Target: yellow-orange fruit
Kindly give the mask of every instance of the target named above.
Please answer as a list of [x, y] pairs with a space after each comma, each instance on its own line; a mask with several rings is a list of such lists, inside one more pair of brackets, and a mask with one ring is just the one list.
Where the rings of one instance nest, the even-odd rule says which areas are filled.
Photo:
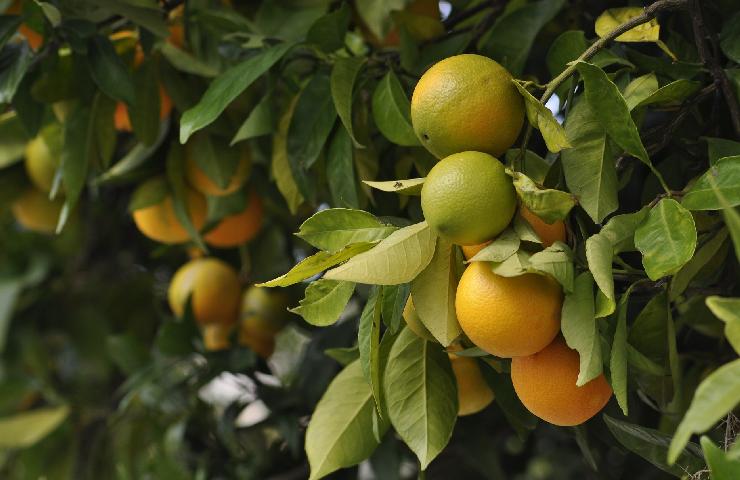
[[[163, 243], [170, 244], [182, 243], [190, 240], [190, 235], [178, 219], [175, 213], [171, 195], [167, 195], [163, 200], [158, 203], [133, 211], [133, 217], [138, 229], [146, 236], [153, 240]], [[193, 190], [187, 189], [186, 202], [191, 221], [196, 229], [200, 230], [205, 222], [207, 211], [206, 200], [201, 194]], [[145, 184], [138, 188], [145, 188]]]
[[63, 200], [59, 198], [51, 201], [46, 194], [34, 188], [29, 188], [14, 201], [11, 208], [13, 214], [16, 221], [26, 229], [40, 233], [51, 234], [55, 232], [61, 210], [64, 204]]
[[200, 167], [194, 158], [195, 152], [189, 145], [186, 149], [186, 177], [191, 186], [205, 195], [214, 196], [222, 196], [232, 194], [242, 187], [248, 178], [251, 171], [251, 156], [246, 148], [242, 149], [236, 168], [227, 186], [223, 188], [219, 186], [210, 178], [206, 174]]
[[477, 362], [474, 358], [459, 356], [453, 354], [449, 354], [452, 368], [456, 379], [459, 405], [458, 412], [459, 416], [471, 415], [480, 411], [487, 407], [494, 400], [494, 395], [484, 378]]
[[465, 260], [469, 260], [479, 253], [482, 249], [489, 245], [492, 241], [492, 239], [483, 243], [475, 245], [465, 245], [461, 246]]
[[551, 224], [546, 223], [539, 217], [522, 205], [520, 208], [519, 213], [529, 224], [542, 241], [543, 247], [548, 247], [557, 241], [565, 242], [566, 238], [566, 231], [564, 222], [561, 219]]
[[492, 273], [490, 262], [473, 262], [467, 267], [460, 280], [456, 294], [455, 307], [460, 326], [471, 341], [490, 354], [505, 358], [529, 355], [537, 352], [549, 344], [560, 330], [560, 315], [562, 303], [562, 292], [558, 283], [550, 277], [530, 273], [514, 277], [503, 277]]
[[287, 295], [282, 292], [252, 286], [245, 290], [242, 298], [240, 319], [239, 344], [248, 347], [263, 358], [267, 358], [273, 353], [275, 345], [275, 337], [285, 325], [289, 318], [287, 309], [288, 301]]
[[524, 118], [524, 102], [512, 82], [512, 76], [506, 69], [490, 58], [473, 54], [463, 54], [441, 60], [424, 73], [414, 89], [411, 104], [411, 117], [414, 130], [422, 144], [433, 154], [441, 159], [455, 153], [470, 151], [484, 152], [499, 157], [514, 143], [522, 127]]
[[437, 341], [421, 321], [415, 308], [411, 297], [409, 297], [403, 311], [403, 317], [409, 329], [419, 337], [428, 341]]
[[40, 190], [47, 193], [51, 190], [53, 183], [60, 161], [59, 154], [52, 152], [44, 138], [43, 135], [39, 135], [26, 143], [25, 154], [25, 167], [28, 175], [33, 184]]
[[209, 245], [220, 248], [226, 248], [235, 247], [243, 244], [254, 238], [260, 230], [262, 223], [263, 212], [262, 199], [252, 190], [247, 207], [242, 212], [226, 217], [219, 222], [217, 226], [205, 235], [204, 239]]
[[[122, 102], [117, 102], [114, 114], [114, 123], [116, 130], [126, 132], [131, 132], [133, 129], [126, 104]], [[171, 114], [172, 108], [172, 102], [164, 87], [160, 85], [160, 120], [164, 120]]]
[[201, 331], [205, 349], [209, 351], [227, 350], [230, 346], [230, 335], [233, 328], [231, 324], [226, 325], [218, 323], [210, 323], [202, 326]]
[[187, 303], [190, 296], [193, 315], [197, 322], [202, 325], [214, 323], [225, 325], [236, 323], [238, 316], [241, 288], [237, 272], [228, 264], [216, 258], [199, 258], [188, 262], [178, 269], [173, 277], [168, 290], [168, 299], [171, 310], [178, 316], [183, 316]]
[[511, 378], [517, 395], [527, 409], [539, 418], [558, 426], [572, 426], [581, 424], [591, 418], [605, 406], [613, 392], [603, 374], [580, 387], [575, 386], [580, 369], [578, 353], [568, 347], [563, 338], [559, 336], [551, 344], [541, 351], [529, 356], [513, 358], [511, 364]]

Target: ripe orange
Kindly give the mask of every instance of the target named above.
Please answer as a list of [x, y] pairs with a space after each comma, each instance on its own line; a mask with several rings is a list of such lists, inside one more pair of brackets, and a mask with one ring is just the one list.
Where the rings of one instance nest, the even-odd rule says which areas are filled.
[[287, 295], [282, 292], [269, 290], [265, 288], [250, 286], [244, 293], [242, 298], [239, 337], [239, 343], [250, 348], [261, 357], [266, 358], [273, 354], [275, 344], [275, 337], [285, 325], [289, 318], [287, 309], [288, 303]]
[[491, 240], [483, 243], [474, 245], [462, 246], [463, 254], [466, 260], [469, 260], [479, 253], [480, 251], [491, 243]]
[[591, 418], [605, 406], [613, 392], [603, 374], [580, 387], [575, 386], [580, 369], [578, 352], [569, 348], [562, 337], [558, 337], [551, 344], [541, 351], [529, 356], [513, 358], [511, 364], [511, 378], [517, 395], [527, 409], [538, 417], [552, 424], [562, 426], [572, 426], [581, 424]]
[[253, 191], [251, 191], [247, 206], [242, 212], [226, 217], [220, 221], [216, 227], [204, 235], [204, 239], [209, 245], [220, 248], [226, 248], [235, 247], [243, 244], [254, 238], [260, 230], [262, 223], [263, 212], [262, 199]]
[[[174, 209], [172, 195], [167, 195], [161, 202], [133, 211], [133, 218], [139, 230], [146, 236], [156, 241], [169, 244], [182, 243], [190, 240], [190, 235], [177, 218]], [[196, 230], [200, 230], [205, 222], [207, 210], [206, 200], [201, 194], [188, 188], [186, 201], [190, 218]], [[157, 181], [156, 177], [142, 184], [139, 188], [147, 188], [147, 183]]]
[[473, 262], [467, 267], [460, 280], [457, 291], [455, 305], [460, 326], [473, 343], [490, 354], [500, 357], [513, 357], [530, 355], [539, 351], [550, 343], [559, 331], [562, 300], [562, 292], [558, 283], [549, 277], [530, 273], [514, 277], [503, 277], [492, 273], [490, 262]]
[[34, 188], [29, 188], [14, 201], [11, 208], [13, 214], [17, 222], [27, 229], [38, 233], [51, 234], [55, 232], [61, 210], [64, 204], [62, 199], [49, 200], [46, 194]]
[[451, 362], [452, 369], [456, 379], [458, 398], [458, 416], [470, 415], [478, 412], [490, 405], [494, 398], [494, 394], [486, 382], [483, 376], [477, 361], [473, 358], [460, 356], [453, 354], [448, 354]]
[[540, 238], [544, 247], [549, 247], [556, 241], [564, 242], [566, 239], [566, 231], [564, 221], [558, 220], [551, 224], [546, 223], [523, 205], [520, 208], [519, 213], [531, 226], [535, 232]]
[[228, 264], [216, 258], [199, 258], [189, 261], [177, 270], [171, 281], [168, 291], [168, 299], [170, 307], [178, 317], [184, 314], [188, 298], [191, 297], [192, 312], [197, 322], [202, 325], [214, 323], [228, 325], [236, 322], [238, 315], [239, 303], [241, 295], [241, 287], [237, 272]]
[[186, 177], [191, 186], [205, 195], [214, 196], [221, 196], [228, 195], [235, 192], [242, 187], [248, 178], [251, 171], [251, 156], [248, 149], [245, 148], [241, 149], [236, 168], [231, 177], [229, 184], [223, 188], [219, 186], [210, 178], [206, 174], [200, 167], [194, 158], [195, 150], [190, 143], [186, 148]]
[[421, 321], [418, 314], [415, 309], [412, 298], [409, 297], [403, 311], [403, 317], [409, 329], [419, 337], [425, 340], [434, 342], [437, 341]]
[[511, 178], [505, 173], [503, 165], [496, 158], [484, 153], [468, 151], [451, 155], [438, 162], [431, 170], [427, 176], [421, 191], [421, 205], [426, 220], [440, 235], [458, 245], [475, 245], [492, 239], [508, 226], [516, 210], [516, 195]]
[[523, 100], [511, 81], [511, 74], [495, 61], [483, 56], [471, 54], [464, 54], [447, 58], [434, 65], [421, 77], [414, 90], [411, 103], [411, 115], [413, 127], [422, 144], [434, 155], [441, 158], [460, 152], [473, 150], [500, 156], [514, 143], [522, 127], [524, 118], [524, 107]]
[[[114, 124], [117, 131], [129, 132], [133, 131], [128, 111], [128, 108], [124, 102], [117, 102], [114, 114]], [[171, 114], [172, 108], [172, 101], [162, 85], [160, 85], [160, 120], [164, 120]]]
[[49, 192], [52, 187], [56, 173], [60, 163], [60, 158], [58, 153], [52, 152], [45, 140], [43, 135], [39, 135], [28, 142], [25, 149], [25, 166], [27, 174], [34, 185], [43, 192]]

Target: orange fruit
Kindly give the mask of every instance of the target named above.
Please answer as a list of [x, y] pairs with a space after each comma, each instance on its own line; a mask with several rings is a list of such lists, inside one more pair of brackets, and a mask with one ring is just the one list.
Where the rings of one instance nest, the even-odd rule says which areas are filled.
[[511, 81], [512, 77], [508, 71], [496, 62], [487, 57], [471, 54], [464, 54], [447, 58], [437, 63], [424, 73], [414, 89], [411, 104], [411, 115], [413, 127], [422, 144], [433, 154], [441, 159], [455, 153], [472, 150], [500, 156], [514, 143], [522, 127], [524, 118], [524, 102]]
[[566, 231], [564, 221], [558, 220], [551, 224], [547, 223], [524, 206], [523, 204], [520, 208], [519, 213], [529, 224], [542, 241], [543, 247], [548, 247], [557, 241], [565, 242], [566, 238]]
[[409, 329], [419, 337], [425, 340], [435, 342], [437, 341], [421, 321], [418, 314], [415, 309], [412, 298], [409, 297], [403, 311], [403, 317]]
[[463, 246], [462, 247], [463, 254], [466, 260], [469, 260], [479, 253], [480, 251], [491, 243], [490, 239], [489, 241], [480, 244]]
[[421, 193], [421, 204], [425, 219], [438, 234], [459, 245], [475, 245], [492, 239], [508, 226], [516, 210], [516, 195], [511, 178], [505, 172], [504, 167], [496, 158], [484, 153], [468, 151], [451, 155], [438, 162], [430, 171], [423, 185]]
[[[133, 131], [128, 111], [128, 108], [125, 103], [121, 101], [117, 102], [114, 114], [114, 124], [117, 131], [129, 132]], [[162, 85], [159, 86], [160, 94], [160, 120], [164, 120], [171, 114], [172, 108], [172, 101]]]
[[51, 201], [46, 194], [34, 188], [29, 188], [14, 201], [11, 208], [13, 214], [16, 221], [26, 229], [40, 233], [51, 234], [55, 232], [61, 210], [64, 204], [64, 200], [59, 198]]
[[285, 325], [289, 318], [287, 309], [288, 303], [287, 295], [282, 292], [252, 286], [246, 289], [242, 298], [240, 319], [239, 344], [248, 347], [263, 358], [267, 358], [273, 353], [275, 345], [275, 337]]
[[470, 415], [479, 412], [491, 404], [494, 398], [494, 394], [486, 382], [483, 376], [477, 361], [473, 358], [460, 356], [453, 354], [448, 354], [451, 362], [452, 369], [456, 379], [458, 398], [458, 416]]
[[[32, 29], [24, 23], [18, 28], [18, 32], [21, 36], [25, 37], [30, 47], [35, 51], [40, 48], [44, 41], [44, 36], [40, 33]], [[16, 0], [6, 11], [7, 14], [14, 15], [22, 15], [22, 0]]]
[[[177, 218], [174, 209], [172, 196], [168, 194], [162, 201], [153, 205], [138, 209], [133, 212], [133, 217], [138, 229], [146, 236], [153, 240], [163, 243], [170, 244], [182, 243], [190, 240], [190, 235]], [[205, 222], [207, 210], [206, 200], [201, 194], [188, 188], [186, 202], [191, 220], [196, 230], [200, 230]], [[155, 178], [143, 183], [139, 188], [147, 188], [147, 183], [159, 180]]]
[[583, 423], [595, 415], [605, 406], [612, 394], [612, 390], [603, 374], [580, 387], [575, 386], [580, 369], [579, 356], [576, 351], [569, 348], [562, 337], [558, 337], [551, 344], [541, 351], [532, 355], [511, 359], [511, 378], [517, 395], [527, 409], [539, 418], [558, 426], [573, 426]]
[[206, 174], [200, 167], [194, 158], [196, 150], [190, 142], [186, 148], [186, 177], [191, 186], [205, 195], [214, 196], [223, 196], [231, 194], [235, 192], [242, 187], [248, 178], [251, 171], [251, 156], [248, 149], [244, 148], [240, 150], [238, 159], [234, 158], [238, 163], [234, 172], [227, 186], [222, 188], [218, 185], [210, 178]]
[[226, 325], [219, 323], [211, 323], [202, 326], [201, 330], [204, 346], [207, 351], [216, 351], [228, 349], [230, 346], [230, 335], [234, 325]]
[[60, 163], [60, 156], [58, 152], [52, 152], [45, 140], [43, 135], [39, 135], [27, 143], [25, 149], [25, 168], [29, 178], [36, 187], [40, 190], [48, 193], [52, 188], [55, 176]]
[[473, 262], [465, 269], [458, 286], [455, 303], [458, 320], [463, 331], [473, 343], [490, 354], [504, 358], [530, 355], [537, 352], [549, 344], [559, 331], [562, 300], [562, 292], [558, 283], [551, 278], [543, 275], [529, 273], [514, 277], [502, 277], [492, 272], [490, 262]]
[[177, 270], [173, 277], [168, 290], [168, 299], [171, 310], [179, 317], [184, 314], [188, 298], [191, 298], [191, 303], [193, 315], [197, 322], [202, 325], [214, 323], [225, 325], [233, 324], [237, 320], [241, 293], [241, 287], [237, 272], [228, 264], [221, 260], [214, 258], [200, 258], [189, 261]]
[[247, 206], [242, 212], [223, 218], [216, 227], [204, 235], [204, 239], [209, 245], [220, 248], [226, 248], [235, 247], [243, 244], [254, 238], [260, 230], [262, 223], [263, 212], [262, 199], [253, 191], [251, 191]]
[[185, 43], [184, 9], [184, 3], [171, 11], [169, 15], [169, 25], [168, 27], [170, 34], [166, 41], [181, 49], [184, 47]]

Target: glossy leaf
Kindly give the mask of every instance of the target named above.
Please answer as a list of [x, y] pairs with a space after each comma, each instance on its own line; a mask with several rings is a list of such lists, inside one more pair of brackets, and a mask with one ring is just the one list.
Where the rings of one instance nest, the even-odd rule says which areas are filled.
[[725, 336], [738, 354], [740, 354], [740, 298], [728, 298], [716, 296], [711, 296], [706, 298], [706, 305], [716, 317], [725, 322], [725, 326], [724, 330]]
[[311, 283], [306, 289], [305, 294], [305, 298], [300, 301], [300, 305], [289, 311], [302, 316], [307, 323], [317, 326], [327, 326], [333, 324], [339, 319], [354, 291], [355, 285], [350, 282], [346, 282], [320, 279]]
[[386, 238], [397, 229], [397, 227], [383, 223], [373, 215], [365, 211], [340, 208], [321, 210], [312, 216], [303, 223], [296, 235], [317, 248], [329, 251], [337, 251], [352, 243], [365, 242], [372, 242]]
[[359, 198], [357, 176], [355, 170], [353, 145], [348, 132], [344, 129], [337, 129], [330, 141], [327, 156], [326, 174], [334, 206], [354, 208], [359, 208]]
[[381, 390], [380, 363], [380, 335], [382, 311], [382, 289], [377, 286], [373, 286], [370, 294], [360, 317], [358, 335], [359, 356], [364, 377], [370, 386], [379, 415], [384, 411], [384, 407]]
[[582, 386], [602, 374], [602, 356], [598, 324], [595, 317], [593, 287], [593, 279], [587, 271], [578, 275], [575, 280], [573, 292], [566, 295], [563, 303], [561, 319], [561, 326], [562, 332], [568, 346], [579, 353], [580, 365], [576, 386]]
[[721, 158], [717, 163], [709, 168], [687, 191], [681, 201], [681, 205], [690, 210], [719, 210], [724, 208], [713, 191], [713, 185], [725, 199], [727, 205], [734, 207], [740, 204], [740, 156]]
[[410, 111], [410, 103], [397, 77], [393, 71], [389, 71], [378, 84], [373, 94], [372, 101], [372, 112], [375, 123], [383, 135], [392, 142], [404, 146], [415, 146], [420, 144], [411, 124]]
[[331, 89], [331, 95], [337, 112], [343, 125], [346, 129], [355, 145], [360, 145], [355, 136], [352, 121], [352, 108], [354, 88], [356, 81], [364, 63], [362, 58], [355, 57], [337, 58], [333, 68], [330, 79]]
[[268, 94], [255, 106], [242, 124], [237, 132], [231, 141], [232, 146], [237, 143], [245, 140], [269, 134], [275, 131], [274, 107], [273, 103], [272, 96]]
[[344, 45], [345, 35], [349, 26], [350, 18], [350, 9], [347, 4], [342, 4], [338, 9], [325, 15], [314, 22], [308, 31], [306, 38], [307, 42], [315, 44], [325, 52], [328, 53], [336, 51]]

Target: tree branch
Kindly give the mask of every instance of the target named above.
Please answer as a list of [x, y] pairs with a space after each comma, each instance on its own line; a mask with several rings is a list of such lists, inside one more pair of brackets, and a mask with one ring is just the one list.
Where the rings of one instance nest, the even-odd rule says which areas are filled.
[[716, 38], [706, 29], [699, 0], [691, 0], [691, 14], [695, 41], [701, 60], [709, 69], [716, 85], [721, 91], [727, 103], [731, 118], [736, 138], [740, 139], [740, 106], [730, 83], [716, 56], [712, 54], [707, 44], [707, 38], [713, 45], [716, 45]]
[[[642, 14], [627, 21], [596, 41], [582, 54], [576, 60], [576, 62], [589, 60], [610, 41], [624, 33], [634, 28], [651, 20], [661, 11], [677, 9], [686, 6], [688, 0], [660, 0], [644, 8]], [[575, 62], [569, 66], [555, 78], [548, 83], [548, 86], [540, 100], [542, 103], [546, 103], [558, 87], [576, 71]]]

